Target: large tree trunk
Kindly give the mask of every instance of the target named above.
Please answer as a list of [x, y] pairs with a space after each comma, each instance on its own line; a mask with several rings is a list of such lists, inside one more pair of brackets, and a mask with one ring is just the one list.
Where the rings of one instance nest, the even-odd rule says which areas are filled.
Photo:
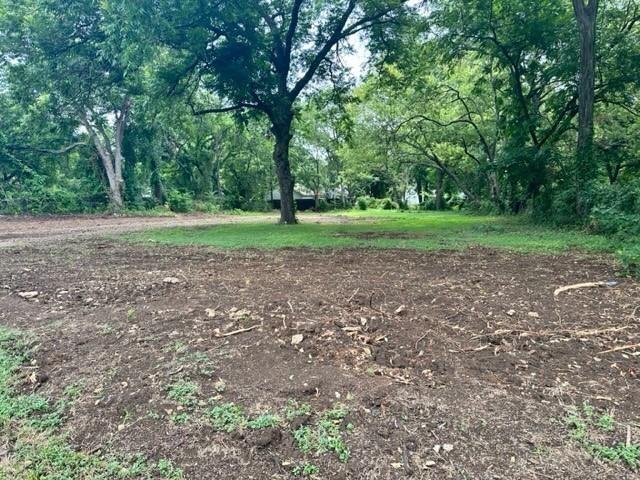
[[88, 121], [85, 125], [100, 157], [108, 183], [110, 204], [114, 210], [121, 210], [124, 206], [122, 191], [123, 181], [122, 177], [116, 173], [115, 162], [118, 160], [114, 156], [109, 145], [106, 142], [106, 138], [101, 140], [96, 132], [96, 130]]
[[583, 0], [573, 0], [573, 5], [580, 35], [580, 65], [578, 94], [579, 110], [579, 119], [576, 166], [576, 185], [578, 189], [577, 202], [577, 214], [582, 215], [586, 214], [581, 197], [580, 190], [584, 183], [590, 180], [594, 173], [595, 168], [593, 142], [594, 144], [594, 114], [595, 92], [596, 48], [596, 37], [597, 15], [599, 0]]
[[102, 163], [108, 181], [109, 193], [109, 197], [112, 208], [117, 211], [124, 207], [123, 194], [124, 187], [123, 168], [124, 158], [122, 153], [122, 149], [125, 129], [127, 124], [129, 112], [131, 105], [130, 99], [126, 98], [120, 110], [115, 115], [115, 122], [113, 136], [109, 136], [103, 125], [98, 119], [94, 118], [93, 112], [89, 111], [80, 111], [81, 123], [87, 131], [97, 151]]
[[275, 143], [273, 156], [279, 184], [280, 194], [281, 213], [280, 224], [296, 224], [297, 222], [295, 211], [294, 192], [295, 180], [291, 172], [289, 157], [289, 150], [292, 137], [291, 130], [293, 116], [290, 109], [277, 118], [272, 120], [272, 131], [275, 137]]

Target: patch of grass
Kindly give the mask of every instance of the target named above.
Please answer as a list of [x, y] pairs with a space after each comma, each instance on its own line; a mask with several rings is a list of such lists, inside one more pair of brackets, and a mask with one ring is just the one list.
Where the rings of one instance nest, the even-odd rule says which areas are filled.
[[615, 252], [615, 245], [604, 236], [591, 235], [574, 230], [553, 229], [528, 223], [522, 219], [511, 217], [474, 216], [453, 212], [427, 212], [369, 211], [361, 212], [356, 210], [341, 214], [351, 218], [349, 223], [302, 224], [293, 226], [285, 226], [266, 223], [234, 224], [202, 228], [178, 228], [158, 230], [128, 235], [129, 239], [167, 244], [188, 245], [204, 245], [228, 249], [251, 248], [271, 249], [290, 247], [325, 248], [358, 247], [428, 249], [461, 249], [471, 246], [483, 246], [516, 251], [529, 252], [555, 253], [573, 250], [597, 252]]
[[61, 418], [66, 406], [67, 401], [61, 400], [52, 407], [49, 401], [43, 397], [33, 394], [20, 394], [16, 388], [16, 377], [19, 372], [20, 366], [26, 363], [30, 357], [30, 350], [25, 337], [9, 330], [0, 327], [0, 429], [15, 428], [14, 423], [25, 423], [34, 428], [41, 431], [57, 428], [61, 423]]
[[74, 450], [57, 430], [62, 425], [68, 404], [78, 398], [82, 391], [79, 385], [71, 385], [64, 390], [64, 397], [52, 404], [48, 399], [35, 395], [23, 395], [18, 392], [16, 386], [19, 379], [20, 367], [28, 362], [30, 357], [30, 345], [25, 336], [0, 327], [0, 441], [7, 444], [10, 438], [12, 445], [11, 454], [3, 460], [0, 470], [0, 478], [23, 480], [73, 480], [82, 479], [101, 480], [150, 478], [155, 475], [168, 480], [183, 478], [181, 472], [174, 467], [170, 470], [149, 464], [142, 455], [121, 456], [89, 454]]
[[175, 341], [170, 345], [165, 349], [167, 349], [174, 352], [178, 354], [183, 354], [187, 352], [188, 350], [188, 346], [182, 342], [180, 341]]
[[212, 377], [215, 371], [213, 363], [207, 355], [201, 352], [194, 352], [190, 354], [188, 361], [195, 362], [197, 371], [202, 375], [206, 377]]
[[292, 472], [294, 476], [298, 476], [309, 477], [318, 474], [320, 471], [319, 467], [312, 463], [306, 462], [303, 464], [295, 467]]
[[172, 384], [167, 387], [168, 394], [168, 398], [179, 403], [180, 404], [185, 407], [192, 407], [196, 405], [199, 392], [199, 385], [193, 382], [185, 380], [180, 381]]
[[343, 437], [342, 430], [342, 423], [348, 412], [344, 406], [337, 406], [332, 409], [325, 412], [317, 421], [313, 426], [303, 426], [297, 429], [294, 433], [294, 437], [297, 447], [304, 453], [312, 453], [319, 455], [330, 452], [335, 453], [342, 462], [346, 462], [350, 456], [350, 452]]
[[[25, 441], [19, 441], [16, 445], [16, 466], [11, 466], [7, 469], [15, 478], [29, 480], [35, 479], [42, 480], [71, 480], [84, 479], [101, 480], [124, 479], [138, 479], [149, 478], [156, 469], [141, 455], [134, 455], [117, 457], [112, 455], [103, 458], [98, 456], [76, 451], [68, 445], [64, 438], [57, 436], [46, 439], [35, 438]], [[181, 478], [167, 475], [159, 467], [157, 471], [163, 479]]]
[[158, 461], [156, 468], [162, 476], [168, 480], [180, 480], [184, 478], [184, 475], [181, 469], [176, 467], [172, 462], [166, 459], [162, 459]]
[[66, 387], [65, 388], [63, 393], [66, 398], [70, 401], [74, 401], [76, 400], [81, 396], [82, 392], [82, 386], [78, 384], [73, 384]]
[[640, 464], [640, 445], [636, 444], [628, 445], [620, 441], [616, 442], [613, 438], [608, 438], [608, 445], [604, 444], [602, 438], [604, 434], [613, 435], [616, 430], [616, 422], [613, 416], [607, 413], [599, 414], [592, 406], [585, 402], [581, 408], [575, 407], [570, 410], [565, 420], [566, 424], [570, 431], [570, 437], [580, 445], [591, 455], [598, 458], [614, 462], [622, 462], [632, 469], [637, 469]]
[[310, 405], [305, 403], [301, 404], [295, 400], [289, 399], [286, 406], [284, 410], [284, 415], [287, 420], [290, 421], [298, 417], [310, 415], [311, 413], [311, 409]]
[[273, 428], [277, 426], [281, 423], [281, 419], [276, 415], [268, 413], [265, 413], [251, 420], [246, 423], [247, 428], [251, 429], [256, 430], [260, 429]]
[[207, 411], [206, 414], [209, 418], [213, 426], [216, 430], [231, 433], [235, 431], [240, 430], [246, 426], [247, 422], [247, 418], [242, 407], [233, 403], [228, 403], [226, 404], [214, 407]]
[[183, 413], [177, 413], [172, 415], [171, 417], [171, 421], [176, 424], [181, 425], [188, 423], [188, 422], [190, 418], [189, 414], [185, 412], [181, 412]]

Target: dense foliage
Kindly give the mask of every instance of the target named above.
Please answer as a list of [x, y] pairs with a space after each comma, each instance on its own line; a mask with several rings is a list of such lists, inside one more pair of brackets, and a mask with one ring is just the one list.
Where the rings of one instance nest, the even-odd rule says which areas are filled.
[[[637, 235], [640, 222], [640, 75], [640, 5], [634, 0], [590, 0], [591, 7], [597, 9], [592, 147], [588, 151], [578, 149], [578, 132], [585, 124], [581, 115], [581, 35], [577, 3], [540, 0], [319, 1], [296, 0], [222, 3], [174, 1], [128, 2], [113, 0], [0, 0], [0, 210], [11, 213], [69, 212], [127, 208], [138, 209], [167, 205], [175, 211], [229, 209], [265, 209], [274, 189], [283, 191], [283, 209], [293, 189], [313, 197], [317, 209], [352, 206], [363, 208], [464, 208], [499, 213], [527, 213], [536, 218], [563, 224], [581, 224], [592, 230], [614, 235]], [[366, 48], [372, 54], [366, 67], [358, 57]], [[356, 62], [356, 71], [343, 65]]]

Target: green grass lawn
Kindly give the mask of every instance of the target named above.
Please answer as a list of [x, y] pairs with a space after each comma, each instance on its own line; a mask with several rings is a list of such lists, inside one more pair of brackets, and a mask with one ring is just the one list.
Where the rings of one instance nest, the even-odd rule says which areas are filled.
[[203, 245], [226, 249], [238, 249], [247, 248], [270, 249], [290, 247], [321, 248], [360, 247], [422, 249], [460, 249], [472, 246], [484, 246], [526, 252], [545, 252], [552, 253], [574, 250], [597, 252], [614, 252], [615, 246], [607, 237], [586, 234], [575, 230], [559, 230], [530, 224], [521, 219], [510, 217], [473, 216], [454, 212], [408, 212], [367, 210], [343, 212], [335, 215], [347, 217], [347, 223], [306, 223], [303, 216], [300, 225], [288, 226], [265, 223], [245, 223], [198, 228], [178, 228], [154, 230], [127, 236], [135, 241], [182, 245]]

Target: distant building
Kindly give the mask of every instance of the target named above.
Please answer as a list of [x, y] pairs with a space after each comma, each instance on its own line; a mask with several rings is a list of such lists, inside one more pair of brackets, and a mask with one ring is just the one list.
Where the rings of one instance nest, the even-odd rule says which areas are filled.
[[[294, 189], [294, 200], [298, 211], [310, 210], [314, 208], [316, 202], [313, 193], [306, 192], [299, 188]], [[271, 205], [273, 209], [279, 210], [281, 207], [281, 199], [280, 192], [277, 188], [266, 194], [265, 201]]]

